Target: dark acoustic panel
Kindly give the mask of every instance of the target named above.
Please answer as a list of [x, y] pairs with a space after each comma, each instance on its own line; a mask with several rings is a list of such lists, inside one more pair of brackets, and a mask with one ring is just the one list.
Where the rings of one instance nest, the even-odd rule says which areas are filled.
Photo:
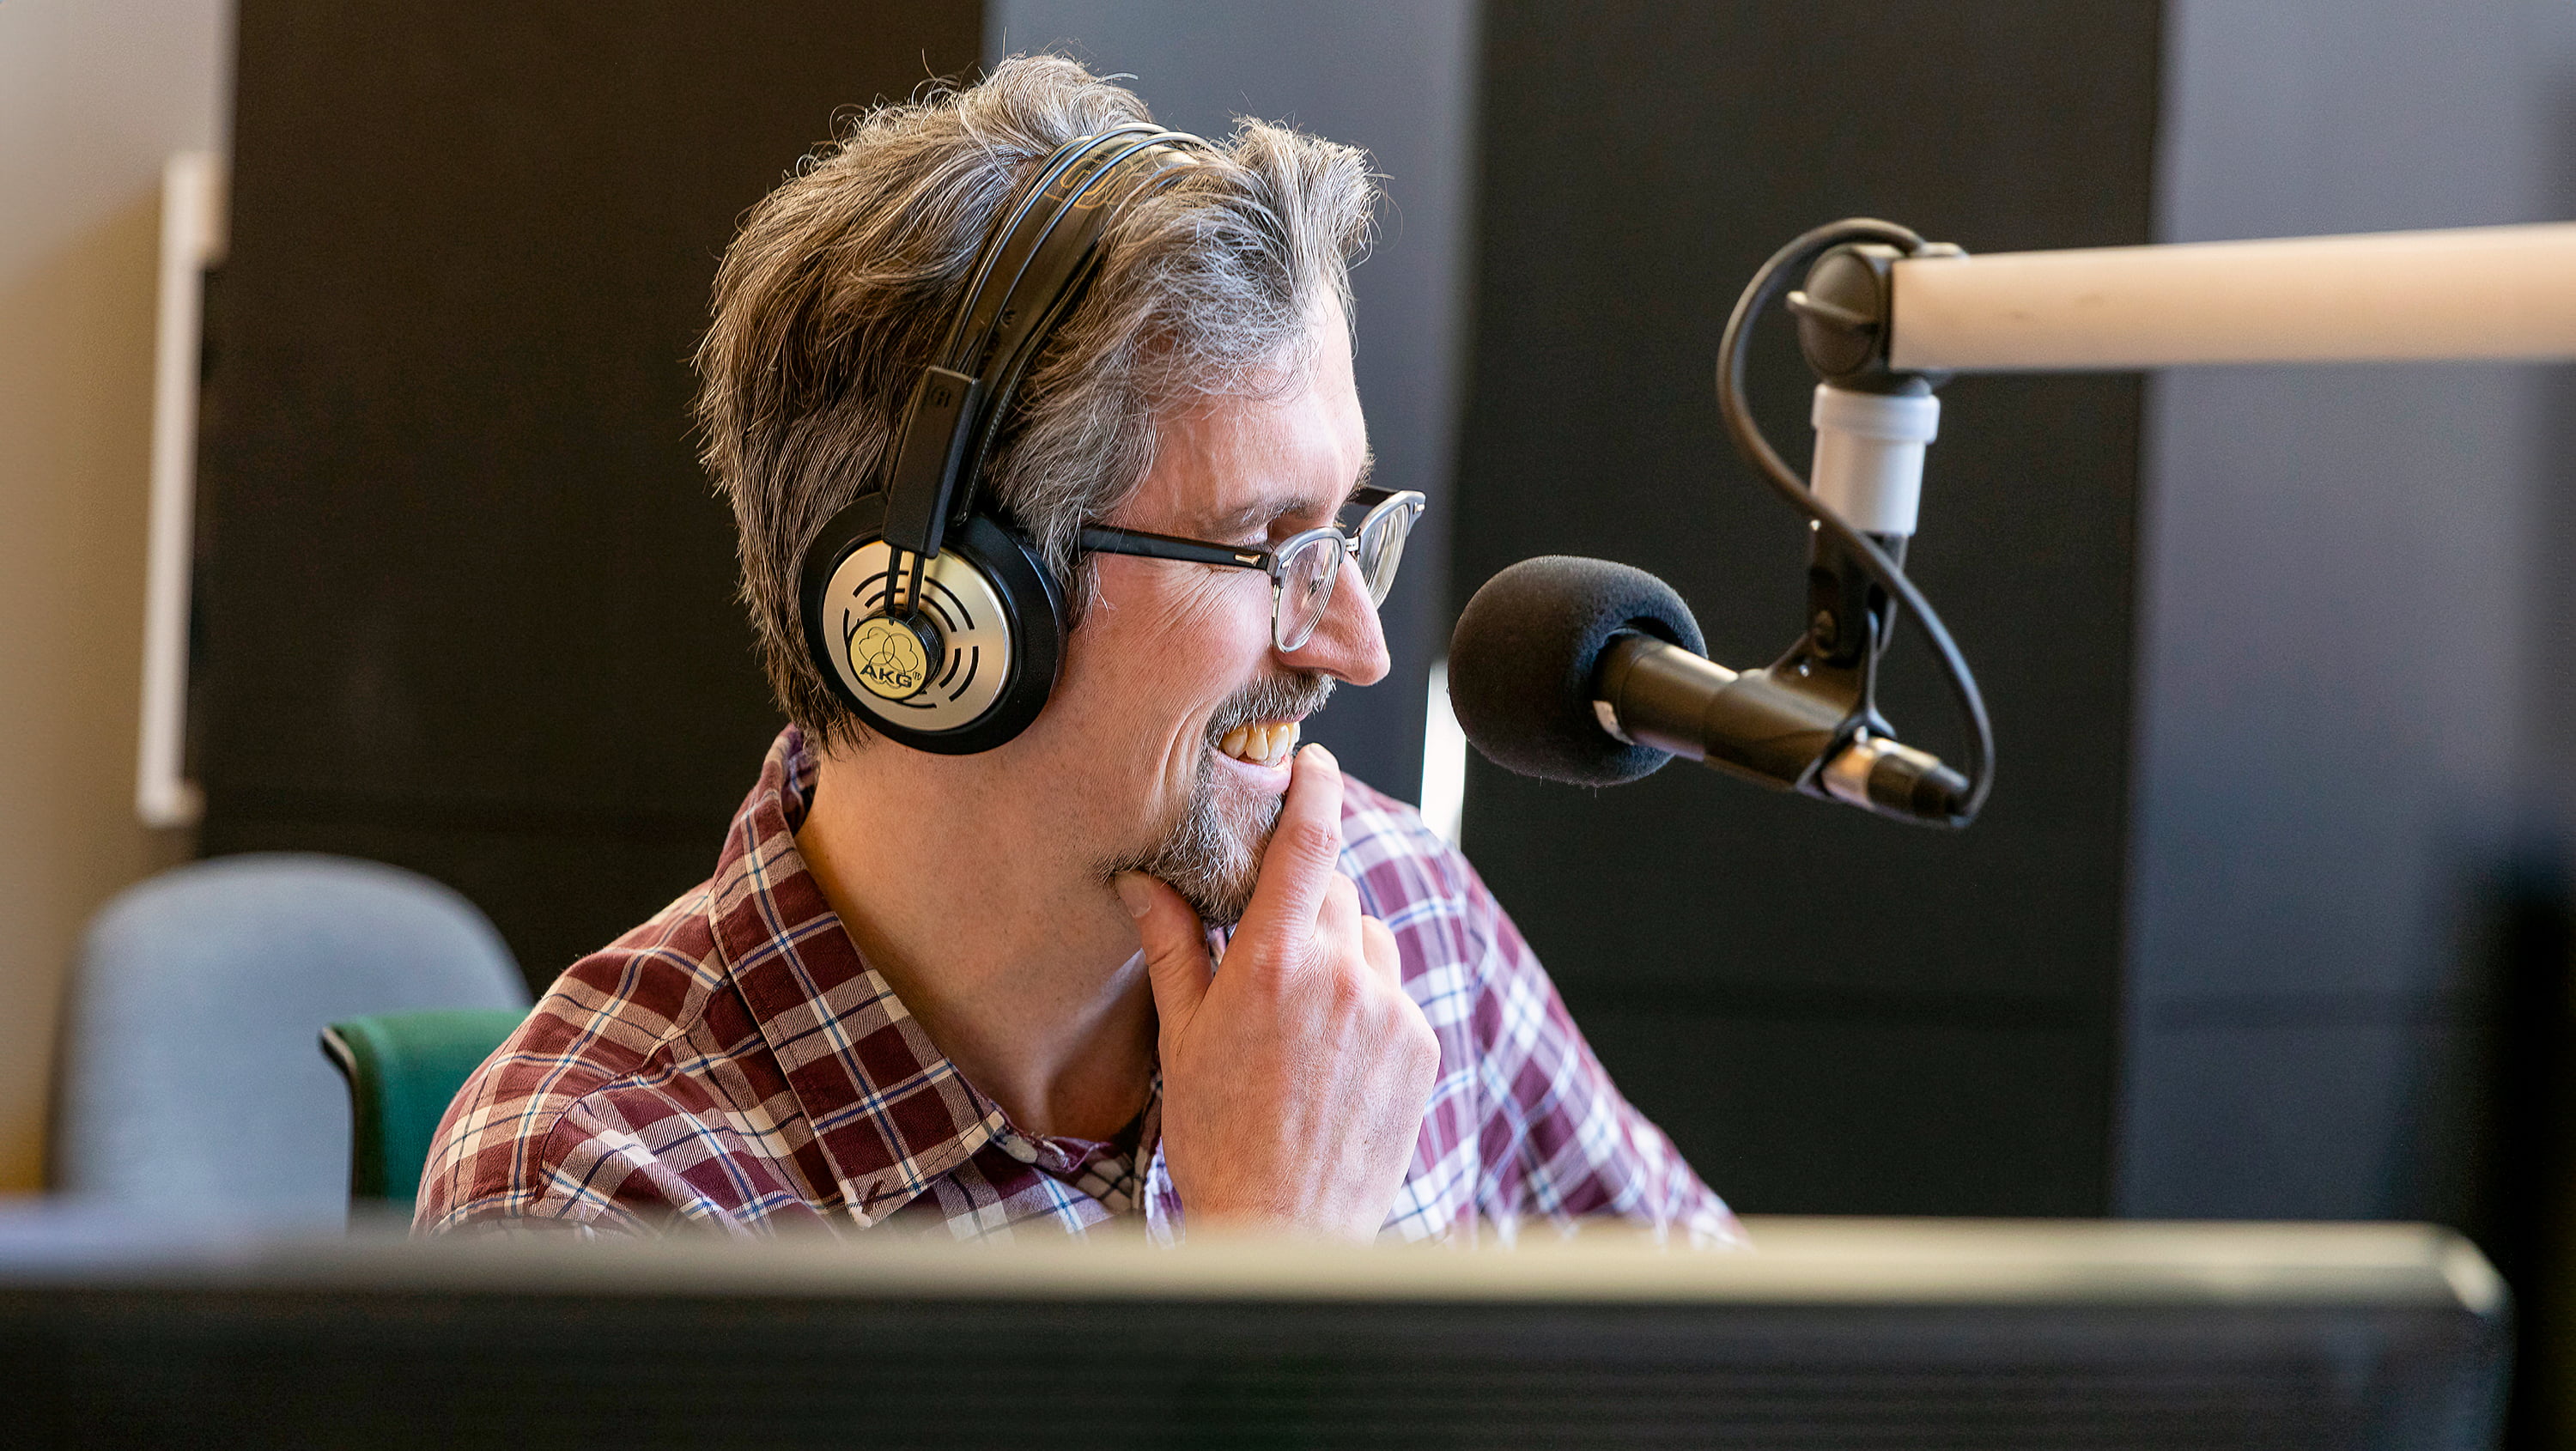
[[1736, 1206], [1749, 1211], [1780, 1203], [1828, 1203], [1836, 1213], [1906, 1215], [2082, 1215], [2100, 1212], [2094, 1188], [2065, 1159], [2099, 1133], [2100, 1038], [2090, 1025], [1984, 1012], [1981, 1005], [1905, 1006], [1891, 1013], [1846, 1003], [1814, 1001], [1724, 1012], [1605, 1006], [1573, 1008], [1586, 1035], [1632, 1102], [1671, 1134], [1692, 1166]]
[[983, 16], [977, 3], [579, 6], [565, 3], [307, 4], [247, 0], [241, 5], [231, 253], [221, 284], [205, 463], [195, 729], [209, 852], [288, 846], [359, 850], [441, 875], [485, 905], [540, 983], [705, 875], [776, 723], [736, 600], [731, 521], [696, 462], [687, 406], [713, 272], [741, 214], [855, 109], [976, 64]]
[[[2118, 987], [2140, 388], [2133, 378], [1982, 379], [1948, 385], [1912, 565], [1976, 666], [1997, 724], [2002, 770], [1986, 817], [1961, 836], [1911, 829], [1675, 765], [1639, 784], [1598, 793], [1529, 781], [1474, 764], [1465, 844], [1601, 1040], [1605, 1061], [1683, 1142], [1720, 1156], [1701, 1167], [1750, 1210], [2101, 1213], [2107, 1206]], [[1608, 556], [1658, 572], [1693, 602], [1716, 659], [1742, 668], [1774, 659], [1800, 630], [1805, 530], [1739, 463], [1724, 440], [1711, 390], [1714, 352], [1727, 312], [1760, 261], [1803, 230], [1844, 215], [1879, 215], [1977, 251], [2146, 242], [2150, 235], [2160, 9], [2148, 0], [1590, 6], [1498, 0], [1486, 12], [1478, 305], [1453, 558], [1455, 603], [1510, 561], [1550, 551]], [[1804, 463], [1811, 378], [1777, 318], [1754, 357], [1755, 405], [1784, 454]], [[1889, 714], [1911, 740], [1955, 758], [1960, 736], [1923, 650], [1907, 635], [1884, 680]], [[1773, 1068], [1740, 1072], [1712, 1061], [1727, 1053]]]

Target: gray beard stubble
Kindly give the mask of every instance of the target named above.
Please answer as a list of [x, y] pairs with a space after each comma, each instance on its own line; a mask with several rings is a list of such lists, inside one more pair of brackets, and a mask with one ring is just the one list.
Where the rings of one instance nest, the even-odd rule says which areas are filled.
[[1234, 727], [1261, 720], [1303, 718], [1322, 708], [1336, 684], [1330, 675], [1310, 674], [1261, 680], [1232, 696], [1211, 715], [1194, 786], [1181, 812], [1152, 848], [1137, 857], [1109, 863], [1100, 874], [1104, 883], [1119, 872], [1136, 871], [1160, 879], [1180, 893], [1208, 926], [1229, 927], [1240, 921], [1256, 886], [1262, 856], [1280, 813], [1284, 796], [1251, 801], [1221, 799], [1217, 790], [1217, 742]]

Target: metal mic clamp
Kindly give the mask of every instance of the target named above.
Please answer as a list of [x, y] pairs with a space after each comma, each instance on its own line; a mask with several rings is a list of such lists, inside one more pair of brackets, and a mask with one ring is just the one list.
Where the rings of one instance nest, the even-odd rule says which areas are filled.
[[[1805, 631], [1788, 652], [1758, 675], [1767, 687], [1837, 721], [1793, 781], [1800, 792], [1909, 820], [1963, 824], [1981, 803], [1987, 759], [1982, 708], [1960, 662], [1944, 659], [1971, 708], [1981, 772], [1975, 786], [1928, 754], [1900, 745], [1875, 704], [1876, 669], [1898, 626], [1903, 554], [1917, 524], [1925, 450], [1938, 433], [1939, 403], [1933, 392], [1947, 374], [1895, 369], [1888, 362], [1893, 326], [1893, 268], [1900, 258], [1961, 254], [1954, 246], [1924, 243], [1904, 230], [1864, 221], [1823, 229], [1782, 251], [1747, 290], [1721, 349], [1720, 396], [1732, 433], [1750, 461], [1809, 514], [1812, 522]], [[1817, 435], [1809, 477], [1802, 485], [1760, 438], [1741, 395], [1744, 328], [1780, 281], [1780, 269], [1809, 258], [1804, 286], [1786, 295], [1807, 361], [1819, 377], [1809, 417]], [[1946, 655], [1954, 655], [1937, 620], [1916, 609]], [[1878, 238], [1905, 240], [1905, 251]]]

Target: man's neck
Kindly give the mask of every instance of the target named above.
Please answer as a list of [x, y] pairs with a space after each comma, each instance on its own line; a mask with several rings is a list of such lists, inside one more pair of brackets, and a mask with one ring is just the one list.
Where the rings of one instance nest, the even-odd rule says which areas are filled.
[[822, 757], [807, 817], [796, 833], [800, 853], [869, 966], [883, 976], [938, 1048], [1025, 1133], [1108, 1139], [1144, 1106], [1154, 1059], [1153, 1003], [1131, 924], [1112, 892], [1067, 851], [1073, 837], [1030, 813], [1028, 803], [930, 770], [889, 744]]

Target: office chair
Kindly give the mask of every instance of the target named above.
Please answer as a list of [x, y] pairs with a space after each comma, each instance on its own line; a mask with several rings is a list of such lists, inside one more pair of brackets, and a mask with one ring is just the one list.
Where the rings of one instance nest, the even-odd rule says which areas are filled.
[[416, 873], [376, 863], [316, 855], [241, 855], [182, 866], [126, 890], [93, 918], [74, 970], [64, 1010], [52, 1153], [55, 1188], [166, 1217], [338, 1225], [348, 1213], [352, 1139], [347, 1094], [311, 1046], [325, 1025], [367, 1014], [429, 1008], [526, 1010], [530, 996], [509, 952], [486, 918], [462, 896]]

